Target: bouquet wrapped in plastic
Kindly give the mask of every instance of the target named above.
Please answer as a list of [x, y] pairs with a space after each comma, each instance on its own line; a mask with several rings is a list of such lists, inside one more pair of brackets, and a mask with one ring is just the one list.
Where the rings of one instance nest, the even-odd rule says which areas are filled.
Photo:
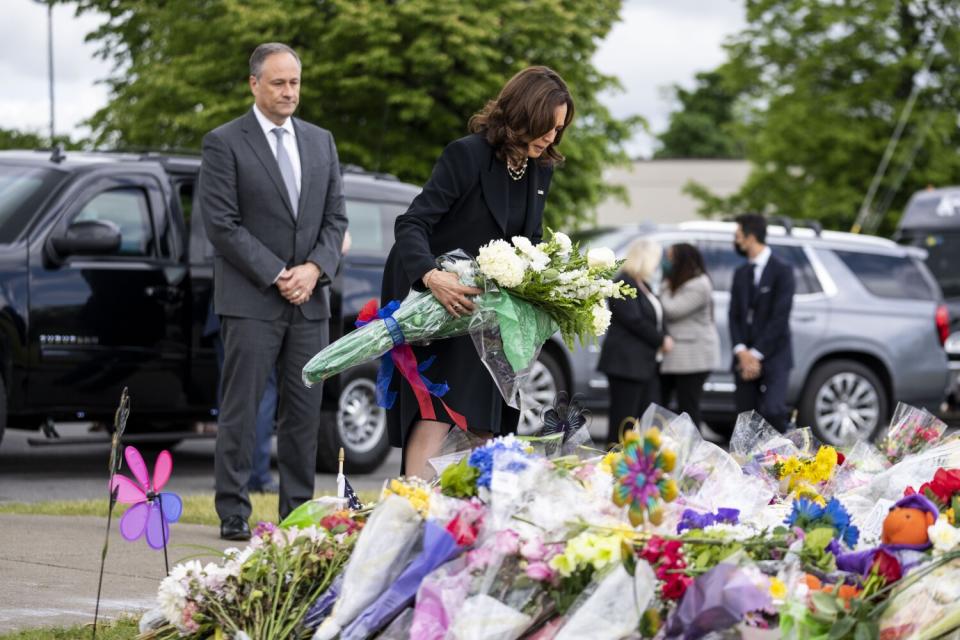
[[358, 539], [344, 573], [342, 589], [329, 617], [324, 620], [313, 636], [314, 640], [331, 639], [335, 637], [397, 579], [414, 551], [422, 532], [423, 518], [420, 512], [409, 500], [397, 495], [388, 495], [375, 509]]
[[919, 453], [938, 444], [946, 429], [947, 425], [924, 409], [915, 407], [901, 402], [897, 405], [889, 426], [883, 435], [877, 440], [877, 445], [880, 450], [887, 458], [891, 464], [895, 464], [911, 454]]
[[361, 328], [346, 335], [315, 355], [303, 368], [303, 381], [309, 386], [349, 368], [391, 353], [391, 358], [384, 358], [378, 382], [378, 402], [389, 407], [395, 394], [388, 389], [394, 367], [410, 382], [419, 399], [424, 393], [440, 397], [446, 392], [444, 384], [430, 384], [422, 375], [429, 363], [417, 364], [409, 345], [470, 334], [484, 363], [508, 404], [519, 407], [518, 391], [544, 342], [559, 329], [569, 347], [577, 337], [583, 343], [605, 333], [611, 317], [605, 302], [608, 297], [636, 296], [634, 288], [611, 279], [620, 265], [610, 250], [592, 249], [585, 257], [563, 233], [553, 233], [549, 242], [533, 245], [526, 237], [513, 237], [513, 244], [497, 239], [480, 248], [476, 261], [460, 250], [441, 256], [437, 262], [440, 269], [458, 274], [462, 283], [485, 291], [474, 299], [474, 312], [455, 319], [430, 292], [411, 293], [403, 302], [394, 301], [377, 311], [375, 302], [364, 309], [358, 322]]

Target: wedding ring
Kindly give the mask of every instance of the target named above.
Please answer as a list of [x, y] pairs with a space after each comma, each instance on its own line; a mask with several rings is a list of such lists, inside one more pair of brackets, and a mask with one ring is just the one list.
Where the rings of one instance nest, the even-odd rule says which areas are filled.
[[301, 291], [299, 290], [295, 290], [294, 292], [294, 296], [297, 297], [298, 297], [301, 295]]

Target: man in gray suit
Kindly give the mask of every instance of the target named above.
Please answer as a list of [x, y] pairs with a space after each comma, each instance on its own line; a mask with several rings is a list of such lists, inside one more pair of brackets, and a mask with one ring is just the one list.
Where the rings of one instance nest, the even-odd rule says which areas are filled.
[[251, 508], [246, 486], [250, 473], [258, 405], [271, 371], [277, 367], [279, 394], [278, 428], [279, 512], [281, 519], [313, 495], [321, 390], [319, 385], [307, 390], [300, 377], [305, 362], [328, 343], [329, 284], [339, 262], [343, 236], [347, 226], [338, 155], [330, 132], [292, 117], [299, 100], [301, 65], [297, 54], [287, 45], [271, 43], [258, 46], [251, 56], [249, 81], [255, 103], [250, 112], [205, 135], [199, 184], [200, 202], [209, 239], [215, 248], [214, 279], [215, 311], [221, 318], [225, 358], [221, 380], [222, 398], [215, 457], [216, 508], [221, 521], [221, 539], [248, 540]]

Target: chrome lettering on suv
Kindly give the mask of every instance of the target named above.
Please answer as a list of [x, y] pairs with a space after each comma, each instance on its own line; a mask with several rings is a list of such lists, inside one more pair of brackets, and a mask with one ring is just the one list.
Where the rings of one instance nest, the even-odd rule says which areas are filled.
[[95, 336], [86, 336], [51, 334], [40, 334], [39, 339], [41, 345], [95, 345], [99, 344], [99, 338]]

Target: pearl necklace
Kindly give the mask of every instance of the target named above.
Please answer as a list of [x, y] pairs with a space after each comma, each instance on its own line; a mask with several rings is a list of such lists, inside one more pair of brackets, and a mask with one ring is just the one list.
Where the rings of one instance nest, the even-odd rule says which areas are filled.
[[516, 169], [512, 167], [509, 161], [506, 162], [509, 176], [515, 181], [521, 180], [524, 176], [528, 165], [529, 159], [527, 158], [520, 167]]

